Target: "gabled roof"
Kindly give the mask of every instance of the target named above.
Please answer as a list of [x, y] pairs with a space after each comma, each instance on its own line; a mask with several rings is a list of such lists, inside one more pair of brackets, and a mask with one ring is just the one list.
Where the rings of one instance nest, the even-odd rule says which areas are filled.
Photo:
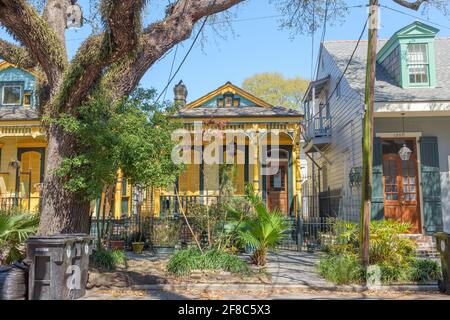
[[205, 103], [216, 97], [227, 93], [231, 93], [243, 97], [248, 100], [252, 102], [257, 106], [267, 108], [272, 108], [273, 106], [259, 98], [258, 98], [246, 91], [238, 87], [230, 82], [227, 82], [226, 84], [213, 91], [198, 99], [190, 103], [186, 107], [186, 109], [190, 109], [195, 108], [201, 106]]
[[394, 34], [379, 51], [377, 55], [377, 60], [380, 62], [391, 52], [393, 48], [400, 40], [405, 39], [412, 39], [410, 38], [419, 39], [430, 39], [435, 38], [437, 34], [440, 30], [438, 29], [418, 21], [416, 21], [411, 24], [401, 29]]
[[[450, 38], [435, 38], [436, 88], [402, 88], [386, 71], [380, 64], [377, 64], [375, 98], [377, 102], [413, 102], [450, 101]], [[363, 99], [364, 95], [365, 81], [365, 75], [368, 45], [367, 41], [361, 41], [359, 46], [345, 76], [345, 80], [347, 81], [351, 88], [358, 92]], [[334, 62], [342, 73], [349, 62], [350, 56], [358, 41], [325, 41], [323, 45], [326, 54], [330, 55]], [[379, 39], [378, 48], [383, 48], [387, 41]]]
[[14, 68], [22, 70], [31, 74], [36, 78], [39, 78], [38, 74], [33, 70], [28, 69], [24, 69], [17, 66], [6, 61], [0, 61], [0, 71], [6, 70], [6, 69], [10, 68]]
[[[286, 108], [278, 106], [273, 106], [259, 98], [234, 85], [230, 82], [227, 82], [226, 84], [189, 104], [183, 109], [178, 112], [174, 117], [181, 118], [256, 118], [279, 117], [303, 117], [302, 113], [296, 110]], [[246, 100], [247, 104], [236, 107], [218, 107], [209, 103], [215, 99], [221, 97], [230, 93]]]

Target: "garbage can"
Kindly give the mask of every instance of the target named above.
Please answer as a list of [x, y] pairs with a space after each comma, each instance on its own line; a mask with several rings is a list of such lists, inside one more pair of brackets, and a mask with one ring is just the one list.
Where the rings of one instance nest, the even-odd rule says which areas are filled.
[[76, 248], [76, 253], [72, 264], [78, 266], [80, 273], [80, 287], [76, 289], [72, 290], [70, 298], [76, 299], [80, 298], [84, 296], [86, 292], [86, 287], [88, 279], [89, 263], [89, 258], [92, 253], [93, 245], [93, 237], [86, 234], [73, 234], [76, 238], [75, 246]]
[[30, 265], [29, 278], [29, 300], [66, 300], [80, 298], [85, 294], [85, 288], [88, 276], [89, 255], [92, 253], [92, 238], [84, 234], [62, 234], [53, 236], [41, 237], [37, 236], [29, 238], [27, 242], [27, 259]]
[[439, 287], [441, 292], [445, 293], [450, 294], [450, 234], [442, 232], [435, 234], [436, 239], [436, 243], [439, 254], [440, 252], [442, 271], [442, 281], [439, 282]]

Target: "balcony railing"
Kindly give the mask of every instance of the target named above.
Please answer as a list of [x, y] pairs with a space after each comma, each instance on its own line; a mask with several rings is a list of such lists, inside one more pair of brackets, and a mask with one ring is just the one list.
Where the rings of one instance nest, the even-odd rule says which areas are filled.
[[308, 120], [307, 123], [307, 128], [308, 138], [330, 137], [332, 133], [332, 124], [331, 117], [328, 117], [316, 116], [313, 118]]

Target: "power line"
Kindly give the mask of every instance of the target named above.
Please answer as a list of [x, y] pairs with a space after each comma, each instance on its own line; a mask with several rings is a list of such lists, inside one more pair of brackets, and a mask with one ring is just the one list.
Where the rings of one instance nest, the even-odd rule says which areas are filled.
[[385, 5], [381, 5], [381, 3], [379, 6], [386, 9], [399, 13], [403, 15], [411, 17], [424, 22], [429, 23], [442, 28], [449, 29], [450, 31], [450, 26], [443, 25], [432, 21], [428, 19], [425, 19], [415, 15], [407, 13], [397, 9]]
[[190, 53], [194, 47], [198, 39], [206, 24], [208, 20], [209, 16], [207, 16], [204, 20], [199, 30], [190, 47], [180, 64], [173, 75], [169, 80], [166, 86], [160, 94], [154, 103], [158, 103], [158, 102], [162, 96], [176, 76], [187, 59]]
[[312, 79], [313, 79], [314, 75], [317, 75], [318, 70], [320, 61], [322, 56], [322, 45], [325, 39], [327, 30], [328, 14], [329, 4], [329, 0], [326, 0], [326, 4], [324, 21], [322, 34], [321, 39], [321, 43], [318, 60], [317, 61], [315, 65], [315, 67]]
[[328, 100], [332, 100], [331, 99], [336, 92], [340, 85], [350, 65], [353, 60], [355, 54], [359, 46], [367, 27], [367, 25], [369, 21], [369, 17], [368, 17], [365, 23], [362, 31], [356, 45], [348, 62], [345, 69], [344, 70], [332, 93], [331, 94], [328, 98]]
[[[179, 46], [179, 44], [177, 44], [176, 47], [170, 70], [169, 77], [168, 81], [170, 81], [170, 79], [172, 76], [173, 71], [176, 59]], [[163, 102], [166, 99], [167, 89], [163, 92], [165, 92], [164, 95]]]

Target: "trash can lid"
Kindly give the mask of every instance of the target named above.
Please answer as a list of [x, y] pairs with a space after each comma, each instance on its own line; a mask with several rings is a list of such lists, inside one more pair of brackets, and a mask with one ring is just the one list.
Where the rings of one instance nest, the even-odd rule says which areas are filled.
[[43, 236], [31, 236], [27, 239], [26, 243], [29, 244], [64, 244], [68, 242], [75, 242], [77, 238], [75, 236], [66, 234], [67, 235], [61, 234], [57, 235]]

